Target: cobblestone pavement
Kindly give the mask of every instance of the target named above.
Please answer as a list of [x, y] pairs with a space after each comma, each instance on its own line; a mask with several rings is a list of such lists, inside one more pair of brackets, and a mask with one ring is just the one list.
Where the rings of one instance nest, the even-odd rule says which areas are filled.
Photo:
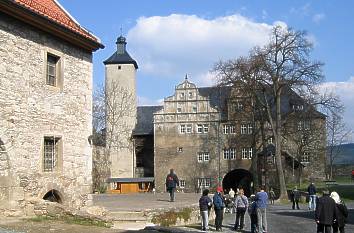
[[[18, 220], [11, 222], [6, 222], [0, 221], [0, 233], [48, 233], [52, 232], [59, 233], [116, 233], [155, 233], [159, 232], [182, 233], [186, 232], [188, 233], [201, 232], [198, 226], [189, 227], [153, 228], [148, 230], [132, 231], [116, 230], [104, 228], [75, 225], [49, 221], [35, 223], [22, 220], [23, 221]], [[306, 205], [301, 205], [301, 210], [291, 210], [290, 204], [288, 205], [278, 205], [270, 205], [267, 212], [268, 228], [268, 233], [312, 233], [316, 232], [316, 226], [314, 220], [314, 211], [308, 211]], [[223, 227], [223, 232], [234, 232], [232, 230], [235, 219], [235, 214], [230, 214], [226, 213], [224, 218]], [[350, 233], [354, 232], [354, 202], [347, 205], [349, 209], [349, 218], [346, 227], [346, 232]], [[249, 220], [248, 214], [245, 215], [245, 228], [243, 233], [250, 233]], [[211, 223], [211, 231], [215, 230], [214, 225]]]

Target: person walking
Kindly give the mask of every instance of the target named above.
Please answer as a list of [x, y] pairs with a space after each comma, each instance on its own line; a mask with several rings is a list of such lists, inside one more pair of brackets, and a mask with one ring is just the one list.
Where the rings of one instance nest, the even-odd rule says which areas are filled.
[[341, 201], [340, 197], [337, 192], [333, 191], [330, 195], [331, 198], [335, 201], [336, 205], [336, 220], [332, 226], [333, 230], [333, 233], [338, 233], [338, 231], [341, 233], [345, 233], [345, 225], [348, 215], [348, 210], [346, 206], [343, 201]]
[[270, 188], [269, 194], [270, 204], [274, 204], [275, 197], [275, 193], [273, 189], [274, 188]]
[[313, 182], [310, 182], [312, 183], [308, 186], [307, 190], [309, 197], [309, 210], [315, 210], [316, 208], [316, 197], [317, 199], [316, 193], [317, 191], [315, 186]]
[[300, 192], [297, 188], [297, 187], [296, 185], [293, 191], [292, 189], [291, 197], [292, 203], [292, 207], [293, 211], [295, 208], [295, 204], [296, 206], [296, 207], [299, 211], [300, 207], [299, 209], [299, 201], [301, 196]]
[[209, 213], [210, 210], [212, 205], [212, 200], [208, 197], [209, 191], [210, 190], [206, 189], [204, 190], [203, 191], [202, 196], [199, 200], [200, 213], [202, 218], [202, 222], [201, 223], [202, 227], [202, 231], [208, 231]]
[[170, 201], [173, 202], [175, 201], [175, 191], [177, 186], [179, 186], [179, 181], [177, 176], [174, 172], [174, 169], [170, 169], [170, 173], [167, 175], [166, 180], [166, 188], [170, 195]]
[[216, 231], [222, 231], [223, 212], [224, 210], [225, 205], [223, 196], [222, 195], [222, 191], [223, 191], [222, 187], [217, 187], [216, 193], [214, 194], [213, 199], [214, 208], [215, 214], [215, 223]]
[[250, 201], [251, 203], [249, 204], [248, 211], [250, 217], [251, 223], [251, 233], [256, 233], [257, 231], [257, 209], [256, 205], [255, 196], [253, 193], [250, 197]]
[[236, 214], [236, 218], [234, 228], [235, 231], [239, 230], [243, 230], [244, 226], [244, 216], [246, 211], [248, 207], [248, 200], [246, 196], [244, 195], [244, 191], [242, 188], [239, 190], [239, 194], [236, 197], [235, 202]]
[[266, 211], [268, 199], [268, 196], [263, 187], [261, 187], [259, 192], [257, 192], [256, 197], [257, 216], [258, 228], [258, 233], [266, 233], [267, 231], [267, 226]]
[[329, 196], [329, 192], [328, 190], [324, 190], [323, 192], [323, 196], [318, 199], [318, 201], [315, 212], [315, 220], [317, 224], [317, 233], [331, 233], [331, 228], [333, 223], [336, 218], [336, 204], [334, 200]]

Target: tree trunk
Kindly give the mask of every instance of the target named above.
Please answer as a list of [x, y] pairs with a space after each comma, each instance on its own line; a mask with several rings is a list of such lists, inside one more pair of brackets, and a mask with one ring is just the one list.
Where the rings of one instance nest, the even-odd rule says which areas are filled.
[[276, 163], [278, 179], [279, 181], [280, 195], [279, 199], [283, 200], [287, 200], [288, 199], [286, 187], [284, 174], [282, 165], [281, 150], [281, 132], [282, 134], [281, 127], [281, 106], [280, 97], [281, 91], [277, 91], [276, 100], [276, 129], [275, 142], [276, 152], [275, 150]]

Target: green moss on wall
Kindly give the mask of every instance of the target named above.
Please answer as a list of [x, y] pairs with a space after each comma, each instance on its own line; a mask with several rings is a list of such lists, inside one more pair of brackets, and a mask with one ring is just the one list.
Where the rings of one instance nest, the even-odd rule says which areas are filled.
[[152, 223], [163, 226], [171, 226], [176, 225], [178, 219], [183, 219], [185, 223], [189, 221], [191, 218], [192, 209], [190, 208], [184, 208], [180, 210], [171, 210], [167, 212], [162, 213], [155, 215], [152, 219]]

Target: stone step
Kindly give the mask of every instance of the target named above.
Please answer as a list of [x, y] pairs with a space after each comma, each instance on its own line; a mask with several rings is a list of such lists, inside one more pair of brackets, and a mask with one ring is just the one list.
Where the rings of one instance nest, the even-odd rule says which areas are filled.
[[130, 221], [134, 222], [139, 221], [147, 222], [148, 221], [147, 216], [144, 216], [144, 212], [136, 211], [110, 211], [109, 214], [110, 217], [114, 219], [114, 221], [126, 221], [126, 222]]
[[154, 226], [154, 224], [145, 222], [146, 221], [114, 221], [113, 223], [113, 227], [111, 228], [116, 229], [133, 230], [139, 230], [143, 229], [148, 226]]

